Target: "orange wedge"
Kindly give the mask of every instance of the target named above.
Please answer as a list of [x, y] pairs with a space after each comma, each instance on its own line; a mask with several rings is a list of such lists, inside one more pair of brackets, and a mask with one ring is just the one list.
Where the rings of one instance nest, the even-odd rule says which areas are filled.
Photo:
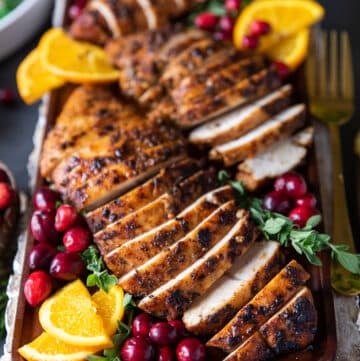
[[49, 91], [58, 87], [64, 84], [63, 80], [45, 69], [41, 64], [41, 54], [39, 49], [37, 48], [30, 53], [22, 62], [19, 67], [16, 74], [17, 86], [21, 97], [27, 104], [31, 104], [39, 99]]
[[296, 34], [285, 39], [278, 44], [273, 47], [265, 52], [268, 57], [272, 60], [276, 61], [280, 61], [288, 65], [291, 69], [295, 69], [302, 64], [305, 59], [307, 55], [309, 44], [310, 31], [307, 29], [305, 29]]
[[39, 320], [44, 330], [52, 336], [68, 344], [83, 347], [97, 347], [104, 348], [111, 347], [112, 343], [105, 329], [103, 321], [97, 311], [96, 305], [93, 301], [85, 285], [79, 279], [67, 285], [43, 303], [40, 308], [39, 313]]
[[66, 81], [77, 83], [104, 83], [117, 81], [119, 77], [119, 72], [113, 68], [107, 58], [105, 51], [100, 47], [87, 43], [77, 41], [72, 39], [60, 28], [53, 28], [44, 35], [41, 41], [41, 56], [42, 62], [46, 70]]
[[97, 307], [97, 312], [104, 322], [105, 330], [110, 337], [116, 332], [119, 320], [120, 322], [124, 314], [124, 293], [121, 287], [114, 285], [107, 293], [102, 290], [97, 291], [96, 293], [92, 295], [92, 299], [95, 303]]
[[260, 20], [269, 23], [271, 27], [270, 33], [260, 38], [259, 51], [263, 52], [276, 44], [321, 20], [324, 15], [324, 8], [316, 2], [309, 0], [261, 0], [253, 2], [241, 12], [236, 22], [234, 29], [234, 42], [237, 47], [241, 49], [244, 36], [249, 34], [250, 26], [254, 20]]
[[27, 361], [84, 361], [86, 357], [101, 350], [101, 348], [88, 348], [67, 344], [57, 338], [52, 336], [48, 333], [44, 332], [32, 342], [22, 347], [18, 350], [19, 354]]

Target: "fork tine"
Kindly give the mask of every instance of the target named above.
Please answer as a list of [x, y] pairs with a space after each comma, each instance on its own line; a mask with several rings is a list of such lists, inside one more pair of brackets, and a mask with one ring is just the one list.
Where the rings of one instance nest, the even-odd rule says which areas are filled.
[[338, 40], [338, 36], [336, 30], [331, 30], [329, 36], [329, 70], [328, 68], [329, 74], [329, 95], [331, 98], [335, 98], [339, 96], [339, 85], [338, 81], [339, 69], [339, 61]]
[[353, 66], [350, 40], [349, 35], [347, 31], [341, 31], [340, 44], [341, 77], [341, 91], [343, 98], [350, 100], [354, 98], [354, 87], [353, 70]]
[[328, 71], [327, 51], [328, 37], [326, 31], [320, 31], [318, 36], [316, 40], [317, 66], [318, 78], [318, 95], [323, 97], [327, 96], [328, 91], [328, 75], [327, 77]]
[[318, 79], [317, 75], [317, 71], [316, 48], [316, 35], [316, 31], [314, 30], [311, 37], [311, 41], [309, 54], [306, 61], [306, 72], [305, 70], [306, 77], [307, 91], [309, 96], [316, 97]]

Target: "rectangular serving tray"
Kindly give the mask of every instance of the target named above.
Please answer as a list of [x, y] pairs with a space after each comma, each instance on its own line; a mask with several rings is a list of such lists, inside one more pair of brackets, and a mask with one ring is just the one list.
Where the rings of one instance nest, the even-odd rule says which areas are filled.
[[[307, 270], [312, 275], [308, 285], [312, 290], [318, 314], [318, 329], [314, 343], [305, 351], [290, 354], [277, 359], [284, 361], [333, 361], [336, 354], [336, 329], [333, 298], [330, 282], [330, 258], [328, 253], [322, 253], [320, 257], [323, 263], [322, 267], [311, 266], [304, 258], [291, 253], [291, 257], [295, 257]], [[24, 361], [17, 352], [18, 348], [32, 340], [42, 332], [37, 315], [38, 309], [31, 308], [26, 302], [22, 292], [24, 283], [29, 271], [27, 261], [27, 256], [33, 244], [33, 240], [27, 229], [22, 245], [19, 276], [16, 281], [18, 288], [18, 293], [11, 318], [13, 323], [10, 327], [11, 334], [6, 347], [10, 355], [9, 361]], [[315, 144], [304, 169], [307, 174], [312, 189], [319, 196], [325, 194], [321, 188], [324, 187], [324, 182], [318, 183], [318, 177], [321, 159], [316, 155], [323, 152], [324, 144], [329, 144], [326, 129], [312, 120], [308, 122], [315, 124]], [[70, 85], [52, 92], [44, 100], [42, 109], [45, 120], [41, 126], [43, 129], [38, 136], [37, 142], [41, 142], [35, 147], [41, 147], [46, 135], [53, 125], [69, 93]], [[66, 17], [69, 1], [57, 0], [55, 8], [53, 22], [56, 26], [65, 26], [69, 23]], [[304, 101], [306, 97], [303, 84], [303, 71], [301, 70], [295, 75], [293, 83], [297, 92], [298, 100]], [[45, 183], [38, 172], [38, 158], [35, 162], [36, 172], [34, 183], [35, 189]], [[331, 226], [325, 222], [325, 231], [329, 232]], [[321, 199], [323, 204], [329, 205], [328, 200]], [[32, 210], [29, 208], [29, 215]]]

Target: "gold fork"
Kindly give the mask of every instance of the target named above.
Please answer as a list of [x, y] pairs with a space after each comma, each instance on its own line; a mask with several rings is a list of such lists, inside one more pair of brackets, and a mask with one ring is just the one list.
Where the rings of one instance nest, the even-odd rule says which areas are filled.
[[[355, 246], [350, 224], [344, 185], [340, 135], [340, 127], [352, 118], [354, 111], [354, 93], [353, 70], [350, 39], [346, 31], [339, 32], [332, 30], [328, 32], [317, 29], [313, 38], [312, 45], [306, 66], [306, 76], [310, 108], [311, 113], [317, 118], [328, 125], [330, 132], [333, 179], [332, 180], [333, 197], [332, 212], [332, 237], [334, 243], [347, 245], [350, 251], [355, 252]], [[360, 294], [360, 276], [351, 273], [342, 268], [337, 262], [333, 260], [331, 268], [331, 282], [334, 289], [343, 294], [350, 295]]]

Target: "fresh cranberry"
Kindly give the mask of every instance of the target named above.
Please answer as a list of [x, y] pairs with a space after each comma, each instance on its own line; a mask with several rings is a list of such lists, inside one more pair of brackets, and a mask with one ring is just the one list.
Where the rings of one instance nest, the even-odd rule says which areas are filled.
[[67, 204], [63, 204], [57, 209], [55, 219], [55, 227], [58, 232], [64, 232], [71, 228], [73, 226], [74, 226], [78, 218], [78, 216], [77, 212], [73, 206]]
[[45, 269], [45, 270], [49, 269], [52, 260], [55, 256], [57, 254], [57, 250], [55, 248], [48, 244], [44, 243], [39, 243], [33, 247], [29, 255], [28, 263], [31, 270]]
[[242, 40], [242, 45], [244, 49], [254, 49], [258, 47], [259, 45], [259, 40], [257, 37], [250, 35], [245, 35]]
[[231, 41], [233, 37], [233, 36], [232, 32], [218, 31], [217, 31], [213, 34], [213, 38], [218, 41]]
[[9, 207], [12, 203], [16, 196], [15, 192], [8, 183], [2, 182], [0, 182], [0, 209], [5, 209]]
[[30, 274], [27, 278], [24, 285], [24, 291], [25, 297], [29, 304], [34, 307], [42, 303], [50, 294], [52, 290], [52, 282], [51, 278], [47, 272], [41, 271], [37, 271]]
[[315, 196], [311, 193], [306, 193], [306, 194], [300, 197], [295, 200], [295, 204], [298, 206], [302, 206], [310, 208], [316, 208], [317, 202], [317, 200]]
[[295, 208], [290, 212], [288, 217], [296, 224], [301, 227], [304, 227], [309, 219], [310, 218], [315, 215], [319, 214], [319, 213], [316, 209], [303, 206], [299, 206]]
[[179, 340], [186, 336], [187, 336], [187, 331], [183, 322], [184, 321], [178, 320], [172, 320], [168, 322], [176, 331], [177, 335], [177, 340]]
[[199, 28], [205, 30], [211, 31], [214, 30], [218, 22], [218, 16], [211, 12], [204, 12], [200, 14], [195, 18], [195, 25]]
[[225, 2], [224, 6], [227, 11], [239, 11], [241, 7], [241, 0], [225, 0]]
[[73, 20], [77, 19], [81, 14], [83, 10], [84, 9], [75, 4], [69, 7], [68, 14], [70, 19]]
[[34, 193], [33, 200], [33, 204], [36, 210], [49, 211], [55, 211], [56, 209], [56, 203], [61, 200], [60, 199], [59, 194], [54, 191], [46, 187], [43, 187], [38, 190]]
[[303, 177], [299, 174], [294, 172], [290, 172], [283, 175], [276, 179], [274, 186], [275, 190], [292, 198], [296, 199], [306, 194], [307, 190], [307, 186], [305, 181]]
[[263, 207], [266, 209], [270, 211], [279, 213], [284, 214], [288, 214], [292, 206], [291, 200], [287, 196], [282, 193], [276, 191], [272, 191], [265, 196], [263, 202]]
[[250, 28], [250, 34], [253, 36], [258, 37], [267, 34], [271, 31], [271, 25], [267, 22], [259, 20], [255, 20], [251, 23]]
[[80, 277], [84, 273], [85, 269], [84, 263], [79, 254], [73, 253], [62, 252], [57, 254], [53, 259], [50, 266], [50, 273], [53, 277], [61, 280], [70, 281], [74, 280]]
[[15, 93], [12, 89], [8, 88], [2, 88], [4, 89], [0, 89], [0, 103], [4, 104], [5, 105], [9, 105], [15, 102], [16, 98], [16, 94]]
[[10, 183], [10, 180], [8, 174], [5, 172], [6, 171], [0, 168], [0, 182], [3, 183]]
[[150, 315], [149, 315], [145, 313], [141, 313], [135, 317], [132, 323], [132, 332], [133, 336], [139, 336], [148, 337], [151, 328], [153, 323], [151, 318]]
[[75, 3], [76, 5], [83, 9], [87, 4], [88, 0], [76, 0]]
[[221, 17], [219, 21], [219, 29], [226, 33], [232, 33], [234, 26], [235, 22], [233, 17], [229, 15], [225, 15]]
[[272, 63], [277, 69], [279, 75], [282, 80], [285, 80], [290, 74], [290, 68], [284, 63], [280, 61], [273, 61]]
[[68, 252], [81, 252], [85, 250], [89, 246], [91, 241], [91, 236], [92, 238], [90, 231], [82, 227], [74, 227], [69, 230], [64, 234], [63, 239], [63, 243], [65, 247]]
[[120, 355], [123, 361], [150, 361], [154, 360], [155, 356], [155, 347], [150, 343], [148, 339], [140, 336], [138, 336], [127, 339], [122, 347]]
[[46, 243], [57, 244], [59, 239], [59, 235], [56, 230], [54, 224], [55, 220], [55, 216], [53, 212], [35, 211], [32, 215], [30, 222], [30, 227], [32, 235], [34, 239], [42, 243]]
[[157, 361], [174, 361], [176, 360], [175, 355], [175, 351], [169, 346], [160, 346], [158, 350], [158, 354]]
[[204, 344], [200, 342], [201, 341], [196, 338], [185, 338], [177, 345], [176, 352], [177, 359], [180, 361], [204, 361], [206, 356], [206, 350]]
[[174, 343], [177, 341], [177, 332], [175, 328], [171, 326], [168, 322], [158, 322], [151, 327], [149, 334], [150, 340], [159, 345], [166, 345]]

